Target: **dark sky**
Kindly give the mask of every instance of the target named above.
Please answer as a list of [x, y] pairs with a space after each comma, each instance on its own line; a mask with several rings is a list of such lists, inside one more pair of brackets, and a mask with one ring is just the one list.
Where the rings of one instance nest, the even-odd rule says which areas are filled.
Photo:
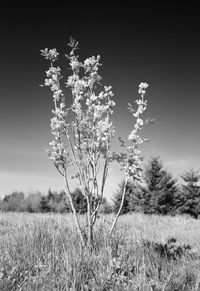
[[[155, 123], [151, 128], [144, 129], [143, 135], [151, 140], [141, 148], [146, 160], [152, 155], [160, 155], [166, 166], [174, 175], [179, 175], [184, 171], [191, 168], [200, 169], [200, 132], [199, 128], [200, 122], [199, 108], [200, 104], [199, 88], [200, 80], [200, 67], [199, 10], [197, 5], [189, 4], [166, 5], [138, 4], [131, 7], [124, 2], [107, 7], [104, 3], [88, 2], [81, 4], [76, 3], [64, 6], [49, 2], [48, 7], [26, 4], [6, 7], [1, 10], [0, 24], [1, 46], [1, 62], [0, 77], [1, 91], [0, 99], [1, 103], [0, 110], [0, 195], [3, 196], [15, 190], [22, 190], [26, 192], [38, 190], [45, 191], [50, 187], [55, 190], [63, 190], [63, 183], [61, 178], [51, 164], [44, 150], [51, 139], [49, 122], [52, 115], [51, 110], [53, 106], [52, 96], [48, 88], [42, 88], [38, 85], [43, 83], [48, 64], [40, 55], [40, 49], [56, 47], [60, 54], [59, 64], [65, 77], [69, 73], [67, 61], [64, 57], [64, 53], [69, 53], [67, 43], [71, 35], [79, 41], [79, 55], [82, 60], [89, 56], [99, 54], [103, 65], [100, 70], [105, 85], [112, 85], [115, 96], [116, 107], [113, 119], [116, 130], [116, 136], [121, 136], [126, 139], [133, 125], [133, 120], [126, 110], [128, 102], [133, 102], [138, 96], [137, 91], [139, 82], [149, 82], [148, 98], [149, 106], [145, 116], [157, 119]], [[109, 185], [107, 185], [107, 196], [111, 195], [121, 176], [115, 165], [110, 171]], [[70, 104], [71, 96], [67, 92], [66, 98]]]

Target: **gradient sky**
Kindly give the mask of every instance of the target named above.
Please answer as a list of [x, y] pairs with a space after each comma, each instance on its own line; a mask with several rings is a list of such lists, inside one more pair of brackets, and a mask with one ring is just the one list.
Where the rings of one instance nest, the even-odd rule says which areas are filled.
[[[51, 48], [55, 46], [60, 53], [60, 66], [65, 77], [69, 73], [67, 61], [63, 55], [69, 52], [67, 43], [71, 35], [79, 41], [79, 55], [82, 60], [88, 56], [100, 54], [103, 65], [100, 70], [105, 85], [112, 85], [115, 96], [116, 107], [113, 119], [116, 130], [116, 136], [121, 136], [126, 139], [133, 123], [131, 116], [127, 111], [127, 103], [137, 99], [137, 86], [141, 81], [149, 83], [148, 98], [149, 106], [145, 116], [156, 119], [155, 123], [152, 127], [144, 129], [143, 136], [149, 138], [150, 142], [141, 147], [146, 160], [153, 155], [159, 155], [167, 168], [177, 177], [189, 168], [200, 169], [200, 98], [199, 94], [200, 76], [200, 30], [197, 6], [184, 4], [168, 7], [163, 3], [159, 6], [137, 4], [132, 7], [124, 6], [104, 7], [103, 2], [92, 6], [88, 4], [63, 6], [43, 8], [39, 6], [17, 6], [1, 10], [0, 25], [1, 44], [0, 95], [0, 198], [16, 190], [27, 193], [38, 190], [45, 192], [50, 188], [58, 191], [64, 188], [62, 178], [56, 171], [44, 150], [51, 139], [49, 122], [52, 115], [51, 111], [53, 104], [51, 92], [46, 88], [38, 86], [43, 83], [48, 63], [40, 55], [40, 50], [46, 47]], [[117, 167], [113, 166], [110, 171], [109, 182], [106, 189], [106, 196], [110, 198], [122, 177]], [[68, 93], [66, 97], [70, 103], [71, 97]]]

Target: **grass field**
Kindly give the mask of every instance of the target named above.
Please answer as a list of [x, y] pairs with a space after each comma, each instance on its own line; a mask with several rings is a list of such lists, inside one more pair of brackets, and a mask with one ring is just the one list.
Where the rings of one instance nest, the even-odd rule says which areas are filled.
[[74, 229], [73, 219], [71, 215], [52, 214], [0, 213], [0, 291], [15, 291], [43, 290], [47, 291], [76, 290], [126, 290], [181, 291], [200, 290], [200, 221], [180, 216], [172, 217], [166, 216], [162, 217], [151, 215], [133, 214], [121, 216], [118, 222], [116, 230], [111, 238], [108, 235], [109, 227], [112, 219], [111, 215], [99, 217], [95, 234], [95, 247], [93, 251], [81, 247], [80, 240]]

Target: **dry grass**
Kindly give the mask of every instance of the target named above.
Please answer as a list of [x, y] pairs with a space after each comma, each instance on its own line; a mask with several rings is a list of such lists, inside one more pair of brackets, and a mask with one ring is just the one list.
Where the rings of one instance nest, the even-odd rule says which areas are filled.
[[[125, 215], [120, 217], [117, 228], [112, 237], [107, 236], [112, 216], [102, 216], [97, 222], [95, 250], [91, 252], [81, 247], [79, 238], [74, 230], [73, 219], [71, 215], [51, 214], [34, 214], [0, 213], [0, 291], [18, 291], [45, 290], [50, 291], [63, 290], [98, 290], [136, 290], [171, 291], [175, 290], [194, 291], [200, 290], [200, 221], [185, 217], [169, 217], [147, 216], [140, 214]], [[159, 250], [166, 244], [167, 253], [163, 255]], [[175, 244], [167, 243], [168, 238], [173, 238]]]

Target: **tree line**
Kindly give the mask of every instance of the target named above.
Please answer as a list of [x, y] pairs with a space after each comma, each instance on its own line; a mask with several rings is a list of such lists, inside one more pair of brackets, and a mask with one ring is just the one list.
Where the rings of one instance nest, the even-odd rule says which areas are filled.
[[[5, 196], [0, 202], [0, 211], [24, 212], [37, 213], [45, 213], [49, 212], [58, 213], [65, 213], [72, 212], [71, 205], [70, 207], [70, 202], [67, 197], [65, 191], [56, 192], [58, 191], [53, 191], [49, 189], [46, 195], [38, 191], [30, 194], [26, 197], [23, 192], [14, 191], [13, 193]], [[80, 189], [76, 188], [73, 192], [72, 195], [74, 203], [77, 213], [82, 214], [87, 211], [87, 206], [85, 197], [82, 194]], [[112, 211], [112, 208], [110, 204], [108, 204], [107, 200], [104, 198], [101, 205], [101, 212], [108, 213]]]
[[[181, 214], [187, 214], [197, 219], [200, 212], [200, 188], [198, 184], [200, 177], [197, 171], [192, 169], [186, 172], [181, 175], [182, 183], [178, 183], [171, 173], [164, 168], [162, 160], [158, 157], [153, 157], [147, 164], [143, 172], [142, 183], [133, 183], [129, 182], [126, 188], [126, 193], [124, 202], [121, 213], [122, 214], [134, 211], [135, 212], [140, 212], [148, 214], [172, 215]], [[119, 189], [115, 195], [114, 200], [114, 212], [118, 210], [122, 196], [123, 182], [119, 185]]]
[[[144, 168], [142, 178], [140, 182], [128, 182], [123, 206], [120, 214], [125, 214], [131, 212], [141, 212], [147, 214], [173, 215], [180, 214], [187, 214], [197, 219], [200, 212], [200, 187], [198, 184], [200, 177], [199, 172], [192, 169], [186, 172], [181, 175], [182, 183], [178, 183], [169, 171], [165, 169], [162, 160], [158, 157], [152, 157], [147, 163]], [[0, 200], [0, 211], [29, 212], [35, 213], [42, 212], [66, 213], [72, 211], [71, 207], [65, 192], [63, 191], [57, 192], [49, 189], [47, 194], [45, 195], [40, 192], [32, 193], [25, 197], [24, 193], [16, 191]], [[101, 202], [101, 206], [100, 213], [106, 213], [117, 212], [120, 206], [123, 191], [124, 181], [119, 184], [117, 192], [113, 196], [112, 203], [110, 203], [104, 198]], [[86, 199], [82, 194], [80, 189], [78, 187], [73, 191], [72, 196], [77, 213], [82, 214], [87, 211], [87, 206]]]

